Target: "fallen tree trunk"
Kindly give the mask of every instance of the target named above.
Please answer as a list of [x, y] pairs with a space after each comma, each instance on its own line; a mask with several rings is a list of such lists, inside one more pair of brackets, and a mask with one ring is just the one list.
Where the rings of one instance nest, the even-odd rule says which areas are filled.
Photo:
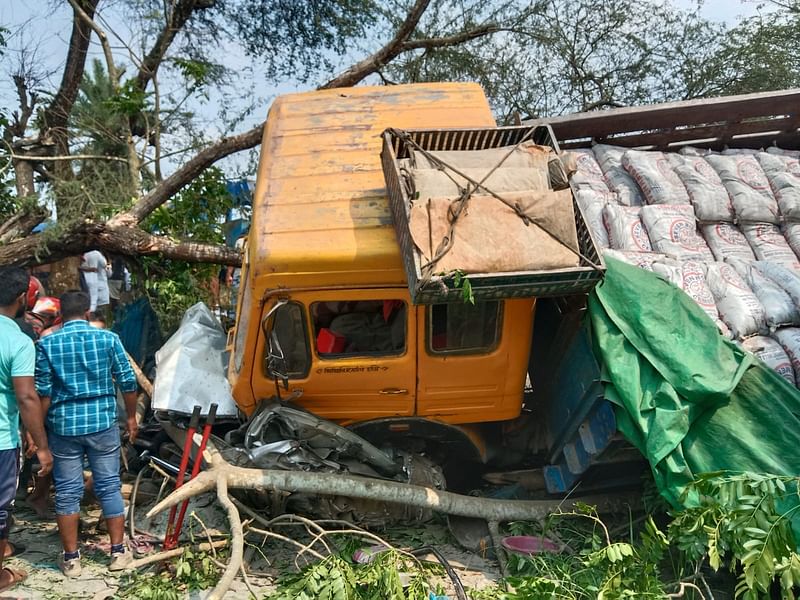
[[[55, 238], [43, 243], [41, 234], [35, 234], [0, 245], [0, 266], [25, 266], [43, 261], [50, 262], [69, 256], [79, 255], [91, 248], [105, 250], [112, 254], [135, 257], [157, 255], [176, 260], [237, 266], [241, 264], [241, 258], [238, 250], [221, 245], [207, 244], [188, 241], [179, 242], [167, 237], [154, 235], [147, 232], [134, 225], [118, 225], [107, 223], [84, 222], [75, 225]], [[37, 254], [41, 254], [41, 259], [37, 260]]]
[[[430, 509], [447, 514], [478, 518], [497, 523], [518, 520], [542, 520], [555, 511], [573, 509], [577, 503], [592, 504], [595, 500], [607, 505], [608, 497], [534, 501], [505, 500], [468, 496], [421, 486], [357, 476], [337, 474], [242, 468], [227, 463], [209, 441], [209, 446], [203, 456], [209, 468], [162, 500], [146, 514], [150, 517], [185, 500], [216, 488], [216, 492], [229, 517], [232, 538], [231, 559], [217, 587], [209, 594], [208, 599], [222, 598], [242, 564], [243, 544], [242, 526], [238, 511], [228, 497], [228, 489], [280, 490], [296, 493], [341, 496], [391, 503], [398, 503], [420, 508]], [[199, 445], [200, 435], [195, 433], [194, 443]]]

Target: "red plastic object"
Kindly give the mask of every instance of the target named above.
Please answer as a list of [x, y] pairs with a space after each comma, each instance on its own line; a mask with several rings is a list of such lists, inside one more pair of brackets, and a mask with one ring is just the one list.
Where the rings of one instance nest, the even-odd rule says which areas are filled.
[[502, 539], [501, 543], [504, 548], [510, 552], [520, 555], [526, 556], [546, 552], [556, 553], [560, 551], [559, 545], [551, 540], [546, 538], [533, 536], [510, 536]]
[[345, 337], [326, 328], [320, 328], [317, 338], [317, 349], [320, 354], [342, 353], [345, 348], [346, 339]]

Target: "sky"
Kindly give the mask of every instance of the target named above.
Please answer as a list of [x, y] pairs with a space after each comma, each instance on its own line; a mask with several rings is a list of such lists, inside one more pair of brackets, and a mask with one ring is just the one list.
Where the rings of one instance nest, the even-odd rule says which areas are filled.
[[[71, 28], [71, 10], [66, 0], [0, 0], [0, 25], [11, 31], [7, 55], [0, 65], [0, 107], [13, 107], [17, 105], [14, 87], [9, 73], [25, 56], [18, 49], [22, 47], [33, 48], [43, 81], [43, 88], [56, 89], [60, 80], [64, 57]], [[227, 95], [213, 91], [207, 100], [191, 107], [199, 116], [199, 124], [208, 138], [216, 138], [222, 135], [244, 131], [256, 125], [265, 118], [268, 107], [275, 95], [301, 89], [290, 83], [276, 86], [259, 82], [256, 76], [251, 84], [256, 87], [229, 90]], [[758, 3], [752, 0], [704, 0], [701, 10], [704, 17], [734, 25], [740, 17], [755, 14]], [[251, 68], [257, 69], [238, 47], [220, 47], [226, 65], [243, 70]], [[249, 102], [253, 104], [254, 109], [237, 124], [232, 132], [220, 126], [232, 107], [241, 109]], [[114, 22], [104, 24], [117, 32], [124, 39], [134, 39], [125, 22]], [[671, 0], [678, 7], [688, 9], [695, 5], [696, 0]], [[94, 36], [90, 56], [103, 59], [100, 47]], [[177, 90], [175, 82], [162, 82], [162, 88]]]

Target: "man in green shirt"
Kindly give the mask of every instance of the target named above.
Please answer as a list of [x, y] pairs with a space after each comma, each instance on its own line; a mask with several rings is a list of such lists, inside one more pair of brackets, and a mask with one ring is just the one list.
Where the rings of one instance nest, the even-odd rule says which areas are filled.
[[14, 319], [23, 315], [26, 307], [26, 296], [29, 280], [28, 274], [21, 268], [1, 268], [0, 273], [0, 592], [10, 589], [27, 577], [24, 572], [3, 566], [14, 500], [17, 491], [20, 451], [19, 421], [21, 417], [37, 448], [37, 456], [41, 466], [39, 476], [45, 475], [52, 470], [52, 458], [45, 433], [42, 406], [34, 385], [35, 351], [32, 340], [21, 331]]

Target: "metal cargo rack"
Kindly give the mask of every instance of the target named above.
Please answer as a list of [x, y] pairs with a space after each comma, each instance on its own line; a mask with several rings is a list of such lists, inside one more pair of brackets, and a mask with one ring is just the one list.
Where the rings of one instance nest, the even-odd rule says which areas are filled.
[[[425, 279], [422, 274], [421, 256], [412, 239], [409, 226], [411, 200], [402, 184], [398, 160], [409, 157], [409, 141], [428, 151], [469, 151], [513, 146], [529, 138], [533, 143], [552, 147], [556, 153], [561, 152], [548, 124], [534, 126], [523, 126], [475, 129], [400, 130], [388, 129], [383, 134], [382, 163], [394, 224], [402, 254], [412, 302], [416, 304], [429, 304], [462, 301], [464, 291], [456, 286], [452, 277], [435, 276]], [[580, 256], [579, 266], [566, 269], [469, 274], [467, 278], [470, 283], [473, 296], [477, 301], [520, 297], [545, 297], [575, 295], [589, 292], [602, 278], [605, 266], [592, 238], [582, 213], [573, 196], [573, 203]]]

